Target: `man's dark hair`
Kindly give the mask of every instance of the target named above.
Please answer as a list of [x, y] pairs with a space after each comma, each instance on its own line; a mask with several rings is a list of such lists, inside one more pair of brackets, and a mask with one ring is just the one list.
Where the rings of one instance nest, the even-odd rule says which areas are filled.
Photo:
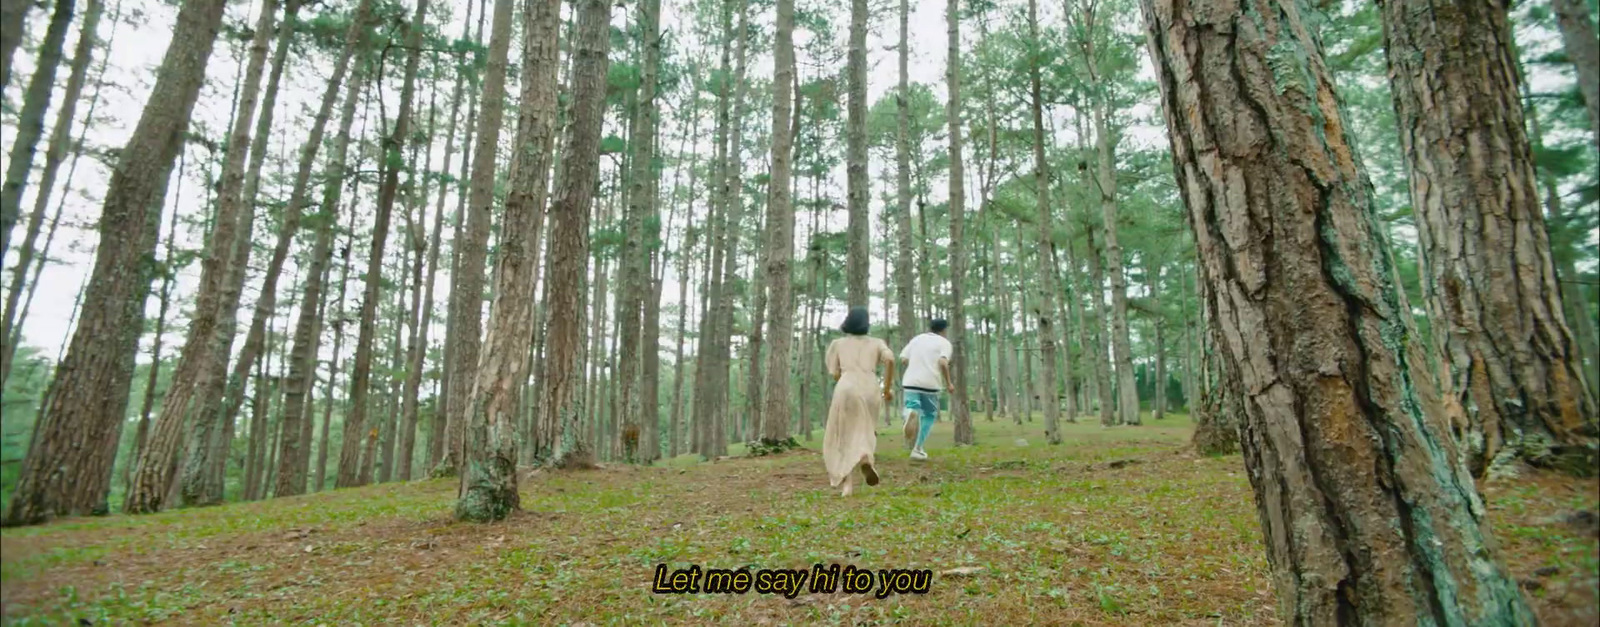
[[941, 318], [936, 318], [931, 320], [929, 326], [929, 330], [934, 333], [943, 333], [948, 327], [948, 321]]

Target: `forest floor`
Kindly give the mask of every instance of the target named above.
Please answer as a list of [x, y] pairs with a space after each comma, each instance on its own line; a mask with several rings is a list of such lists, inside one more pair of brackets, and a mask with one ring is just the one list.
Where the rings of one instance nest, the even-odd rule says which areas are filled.
[[[1277, 623], [1256, 513], [1240, 457], [1200, 458], [1187, 449], [1190, 421], [1181, 415], [1141, 427], [1102, 428], [1092, 419], [1064, 427], [1065, 444], [1047, 446], [1040, 423], [985, 422], [979, 415], [979, 446], [953, 449], [950, 422], [935, 426], [928, 462], [909, 462], [896, 427], [879, 427], [880, 484], [843, 500], [828, 486], [817, 451], [822, 433], [805, 449], [776, 456], [695, 463], [684, 457], [644, 469], [617, 465], [586, 471], [537, 472], [522, 482], [522, 511], [503, 523], [459, 524], [451, 519], [453, 480], [420, 481], [145, 516], [70, 520], [0, 533], [0, 590], [5, 624], [547, 624], [857, 624], [1268, 625]], [[1600, 564], [1596, 531], [1559, 521], [1574, 512], [1595, 512], [1598, 482], [1536, 476], [1484, 488], [1503, 554], [1547, 625], [1595, 625]], [[933, 570], [930, 593], [920, 595], [827, 594], [652, 594], [656, 564], [677, 568], [810, 568], [814, 563]]]

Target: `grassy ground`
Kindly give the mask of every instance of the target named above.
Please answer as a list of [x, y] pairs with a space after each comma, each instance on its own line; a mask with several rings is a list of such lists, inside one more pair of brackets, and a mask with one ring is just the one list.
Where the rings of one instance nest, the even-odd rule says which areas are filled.
[[[1151, 426], [1105, 429], [1090, 423], [1066, 426], [1064, 446], [1046, 446], [1040, 424], [985, 423], [978, 417], [979, 446], [952, 450], [950, 422], [935, 427], [928, 462], [910, 463], [895, 428], [880, 427], [880, 485], [843, 500], [829, 488], [815, 447], [774, 457], [693, 463], [681, 458], [655, 467], [536, 473], [522, 483], [523, 512], [497, 525], [457, 524], [450, 519], [454, 481], [423, 481], [148, 516], [72, 520], [0, 533], [0, 588], [6, 624], [162, 623], [191, 624], [708, 624], [1082, 624], [1268, 625], [1277, 623], [1251, 492], [1239, 457], [1198, 458], [1186, 450], [1190, 421], [1177, 416]], [[1541, 477], [1485, 488], [1503, 553], [1548, 625], [1594, 625], [1600, 567], [1596, 535], [1549, 520], [1554, 515], [1597, 509], [1597, 482]], [[657, 563], [674, 568], [809, 568], [816, 563], [934, 570], [930, 593], [923, 595], [801, 594], [793, 599], [759, 594], [656, 595], [649, 591]]]

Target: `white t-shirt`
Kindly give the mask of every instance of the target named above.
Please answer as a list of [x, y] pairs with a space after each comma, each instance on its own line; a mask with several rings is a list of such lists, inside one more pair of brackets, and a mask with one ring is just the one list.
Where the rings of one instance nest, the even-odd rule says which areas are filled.
[[939, 367], [940, 359], [949, 360], [953, 353], [953, 346], [944, 336], [930, 332], [925, 332], [913, 338], [900, 353], [900, 358], [906, 361], [907, 365], [902, 380], [902, 386], [939, 391], [945, 389], [944, 377]]

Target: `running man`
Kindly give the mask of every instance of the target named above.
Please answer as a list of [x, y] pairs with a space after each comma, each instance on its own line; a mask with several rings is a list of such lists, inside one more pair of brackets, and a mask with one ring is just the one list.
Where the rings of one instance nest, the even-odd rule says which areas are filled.
[[[939, 395], [942, 390], [954, 392], [953, 380], [950, 375], [949, 362], [953, 354], [953, 346], [946, 337], [948, 322], [943, 319], [933, 319], [929, 326], [929, 331], [916, 336], [904, 347], [899, 356], [904, 374], [901, 383], [904, 394], [905, 437], [911, 449], [910, 457], [914, 460], [928, 460], [924, 447], [925, 441], [937, 419], [939, 408]], [[919, 425], [913, 427], [912, 416], [919, 416]], [[912, 428], [916, 429], [913, 442]]]

